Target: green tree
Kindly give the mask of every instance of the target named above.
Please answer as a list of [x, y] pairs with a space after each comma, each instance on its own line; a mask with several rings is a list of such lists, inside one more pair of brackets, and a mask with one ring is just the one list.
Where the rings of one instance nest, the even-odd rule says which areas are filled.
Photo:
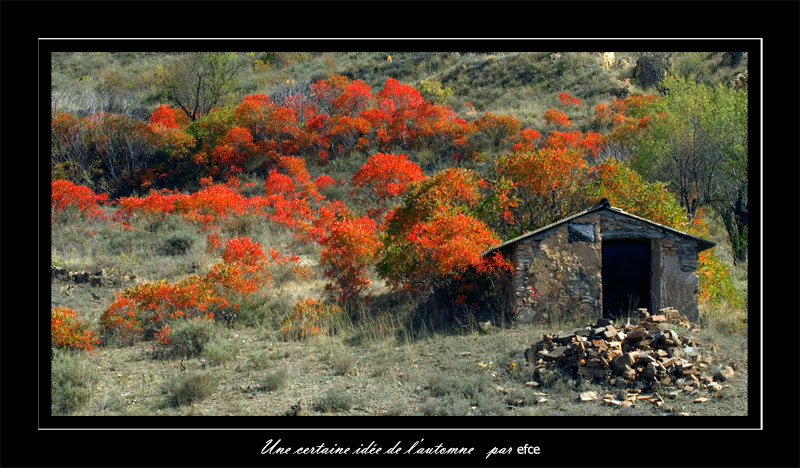
[[693, 215], [698, 208], [708, 205], [724, 224], [732, 245], [734, 262], [745, 261], [747, 254], [748, 193], [748, 167], [747, 89], [735, 90], [722, 84], [712, 87], [696, 82], [693, 76], [686, 78], [673, 75], [662, 82], [665, 92], [663, 99], [648, 105], [647, 113], [654, 117], [648, 121], [645, 130], [632, 136], [636, 156], [631, 165], [649, 180], [667, 181], [669, 189], [675, 192], [689, 215]]
[[161, 95], [182, 109], [193, 121], [221, 103], [224, 98], [234, 92], [237, 84], [236, 77], [244, 62], [235, 53], [203, 52], [179, 54], [170, 65], [159, 67], [157, 74], [157, 82], [161, 89]]
[[421, 80], [419, 87], [419, 91], [425, 100], [432, 102], [437, 105], [446, 105], [448, 99], [453, 96], [453, 89], [449, 87], [443, 87], [439, 81], [427, 80]]

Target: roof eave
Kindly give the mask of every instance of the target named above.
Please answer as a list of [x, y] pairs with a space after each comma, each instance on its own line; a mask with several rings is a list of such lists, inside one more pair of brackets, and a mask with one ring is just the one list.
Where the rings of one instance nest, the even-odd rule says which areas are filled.
[[586, 210], [564, 218], [556, 222], [506, 241], [488, 249], [481, 254], [483, 256], [504, 248], [526, 238], [546, 231], [578, 217], [584, 216], [592, 212], [607, 209], [613, 212], [619, 213], [669, 231], [679, 236], [691, 239], [696, 241], [698, 245], [698, 252], [700, 252], [715, 247], [716, 243], [669, 227], [635, 215], [614, 207], [598, 204]]

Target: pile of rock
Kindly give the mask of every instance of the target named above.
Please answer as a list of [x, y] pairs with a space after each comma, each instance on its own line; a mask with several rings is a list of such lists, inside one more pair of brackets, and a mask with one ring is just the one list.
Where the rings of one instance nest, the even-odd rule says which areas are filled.
[[714, 344], [705, 345], [694, 339], [681, 338], [674, 329], [662, 329], [659, 324], [670, 323], [689, 328], [694, 327], [673, 308], [660, 309], [658, 315], [650, 315], [646, 309], [638, 309], [638, 323], [615, 326], [609, 319], [599, 319], [596, 324], [571, 331], [544, 335], [543, 340], [533, 345], [525, 351], [526, 359], [539, 376], [542, 371], [558, 369], [572, 376], [623, 387], [647, 388], [654, 391], [663, 386], [703, 388], [719, 391], [723, 387], [716, 381], [733, 378], [733, 368], [727, 367], [713, 376], [709, 374], [709, 367], [713, 360]]

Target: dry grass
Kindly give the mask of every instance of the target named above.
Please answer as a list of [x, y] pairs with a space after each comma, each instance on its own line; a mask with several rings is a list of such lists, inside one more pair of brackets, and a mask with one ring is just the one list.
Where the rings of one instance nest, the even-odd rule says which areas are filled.
[[[213, 362], [205, 353], [185, 360], [154, 360], [148, 342], [120, 348], [102, 348], [93, 354], [83, 354], [78, 357], [89, 368], [98, 369], [91, 389], [94, 399], [82, 401], [73, 414], [142, 415], [146, 414], [261, 415], [285, 415], [297, 404], [309, 415], [620, 415], [621, 408], [607, 406], [600, 401], [578, 402], [579, 391], [594, 390], [599, 394], [614, 392], [613, 388], [573, 380], [555, 372], [542, 376], [539, 388], [526, 387], [534, 373], [525, 365], [523, 350], [546, 332], [557, 328], [522, 324], [511, 329], [494, 329], [488, 333], [434, 334], [412, 341], [399, 340], [395, 337], [366, 338], [356, 346], [347, 345], [349, 333], [315, 338], [300, 342], [277, 341], [252, 328], [230, 330], [227, 339], [237, 341], [240, 351], [226, 360]], [[674, 413], [685, 412], [695, 415], [747, 414], [747, 339], [737, 334], [704, 333], [697, 336], [706, 342], [713, 338], [717, 347], [713, 366], [735, 364], [736, 376], [719, 396], [702, 405], [692, 403], [698, 395], [681, 394], [666, 403]], [[192, 372], [212, 376], [216, 385], [207, 384], [198, 392], [188, 383], [172, 379]], [[634, 414], [673, 414], [642, 404]], [[535, 392], [544, 392], [548, 401], [539, 405]], [[161, 392], [161, 388], [167, 388], [167, 398]]]

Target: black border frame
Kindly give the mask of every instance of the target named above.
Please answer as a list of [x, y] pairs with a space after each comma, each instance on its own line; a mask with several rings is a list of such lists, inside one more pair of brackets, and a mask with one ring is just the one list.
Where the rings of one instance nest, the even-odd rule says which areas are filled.
[[[188, 3], [159, 4], [145, 3], [61, 3], [29, 2], [25, 4], [6, 1], [0, 5], [2, 11], [3, 39], [0, 51], [3, 58], [2, 77], [3, 104], [1, 116], [5, 138], [1, 139], [3, 157], [0, 161], [4, 182], [1, 186], [4, 222], [0, 222], [5, 260], [2, 265], [2, 279], [19, 282], [12, 301], [7, 294], [0, 296], [5, 314], [0, 314], [3, 335], [2, 372], [2, 422], [0, 428], [2, 465], [8, 466], [255, 466], [286, 463], [296, 466], [312, 466], [341, 463], [356, 466], [380, 464], [390, 466], [436, 466], [447, 464], [458, 466], [498, 466], [502, 462], [510, 466], [532, 465], [585, 466], [636, 466], [642, 464], [658, 466], [799, 466], [800, 462], [796, 443], [798, 431], [796, 392], [798, 387], [796, 380], [797, 346], [793, 344], [797, 314], [782, 315], [779, 330], [769, 327], [770, 337], [780, 335], [780, 340], [769, 340], [770, 356], [781, 355], [780, 363], [766, 361], [770, 372], [778, 372], [783, 383], [767, 394], [764, 400], [764, 429], [737, 429], [736, 417], [682, 418], [691, 420], [691, 429], [710, 429], [701, 431], [685, 430], [687, 424], [674, 418], [660, 419], [655, 423], [663, 430], [641, 431], [643, 418], [616, 418], [610, 426], [584, 417], [563, 417], [549, 418], [536, 430], [527, 431], [523, 420], [509, 428], [513, 418], [503, 418], [495, 424], [487, 424], [492, 417], [467, 420], [457, 418], [443, 428], [434, 427], [451, 419], [431, 421], [425, 418], [375, 418], [386, 430], [378, 430], [374, 426], [358, 431], [351, 420], [356, 417], [313, 418], [312, 423], [322, 419], [334, 421], [308, 429], [308, 418], [300, 419], [296, 426], [277, 430], [259, 429], [264, 424], [255, 424], [248, 431], [230, 430], [193, 431], [197, 422], [194, 417], [181, 424], [183, 430], [167, 431], [132, 430], [156, 425], [165, 429], [173, 425], [162, 418], [124, 418], [124, 424], [97, 424], [94, 418], [65, 418], [71, 421], [64, 425], [86, 430], [41, 430], [33, 408], [50, 410], [31, 391], [30, 383], [38, 377], [31, 369], [30, 354], [36, 353], [29, 340], [10, 333], [25, 322], [27, 330], [37, 322], [28, 314], [10, 312], [21, 291], [30, 290], [33, 276], [39, 278], [39, 291], [49, 291], [49, 275], [30, 272], [32, 265], [9, 264], [9, 246], [32, 241], [31, 231], [35, 225], [40, 228], [38, 249], [40, 253], [37, 271], [47, 271], [47, 260], [41, 253], [43, 249], [49, 208], [47, 204], [49, 171], [41, 163], [28, 156], [9, 157], [13, 154], [29, 154], [31, 150], [30, 140], [26, 146], [8, 135], [31, 135], [32, 118], [49, 113], [49, 102], [40, 101], [36, 112], [31, 112], [30, 95], [41, 94], [45, 81], [49, 98], [49, 74], [40, 75], [37, 89], [33, 89], [33, 70], [40, 67], [43, 47], [40, 37], [68, 37], [76, 32], [82, 37], [93, 12], [125, 12], [127, 22], [133, 25], [155, 22], [150, 29], [137, 30], [132, 26], [119, 28], [111, 17], [109, 25], [98, 30], [98, 37], [160, 37], [161, 15], [149, 16], [158, 5], [158, 13], [181, 13], [190, 8]], [[796, 61], [798, 38], [796, 19], [800, 10], [796, 2], [741, 2], [728, 9], [721, 3], [650, 2], [646, 4], [619, 3], [600, 7], [578, 2], [567, 2], [567, 12], [588, 12], [584, 18], [564, 18], [563, 7], [548, 3], [491, 3], [491, 13], [475, 15], [475, 9], [488, 8], [483, 3], [467, 2], [461, 11], [456, 3], [442, 3], [435, 7], [450, 12], [454, 23], [479, 19], [488, 23], [497, 20], [501, 9], [531, 13], [544, 25], [551, 21], [550, 29], [544, 28], [553, 37], [560, 37], [577, 28], [584, 35], [595, 30], [588, 28], [604, 9], [617, 8], [619, 20], [631, 19], [630, 31], [638, 38], [637, 22], [656, 24], [662, 22], [688, 26], [695, 31], [695, 36], [728, 36], [726, 25], [745, 23], [743, 36], [763, 39], [754, 53], [760, 56], [762, 46], [765, 75], [770, 77], [770, 86], [762, 88], [766, 103], [751, 100], [750, 122], [755, 124], [753, 111], [757, 104], [765, 104], [773, 114], [765, 112], [764, 132], [772, 138], [787, 137], [794, 141], [797, 128], [797, 114], [792, 108], [798, 104], [796, 77], [800, 75]], [[386, 457], [357, 459], [351, 456], [338, 460], [317, 456], [271, 459], [258, 453], [267, 439], [282, 439], [287, 445], [296, 446], [299, 441], [332, 444], [356, 446], [360, 443], [374, 440], [384, 447], [391, 447], [397, 439], [408, 442], [422, 438], [452, 446], [464, 446], [469, 441], [479, 454], [484, 447], [537, 443], [542, 446], [543, 454], [533, 458], [522, 456], [508, 456], [487, 461], [481, 456], [443, 458], [438, 456], [407, 458]], [[234, 16], [237, 8], [284, 13], [319, 7], [320, 14], [308, 21], [313, 31], [327, 32], [344, 23], [332, 22], [331, 18], [344, 14], [367, 7], [365, 3], [355, 3], [338, 7], [308, 2], [296, 2], [297, 7], [275, 2], [260, 6], [253, 3], [226, 3], [226, 13], [213, 17], [217, 21], [229, 24], [235, 32], [238, 23], [232, 20], [247, 21], [247, 17]], [[781, 158], [778, 173], [770, 173], [769, 184], [764, 187], [765, 192], [777, 193], [784, 200], [789, 191], [797, 189], [797, 152], [792, 148], [789, 155]], [[554, 43], [561, 50], [641, 50], [624, 41], [609, 39], [579, 39], [572, 40], [536, 41], [544, 49], [551, 49]], [[785, 277], [779, 280], [774, 277], [763, 281], [765, 310], [792, 311], [793, 307], [776, 300], [777, 294], [786, 299], [786, 292], [795, 290], [797, 283], [788, 284]], [[17, 205], [19, 183], [39, 186], [38, 216], [34, 219], [31, 208]], [[441, 40], [432, 42], [425, 40], [403, 40], [405, 50], [460, 50], [449, 46], [463, 41]], [[636, 447], [649, 441], [675, 448], [670, 456], [638, 458]], [[396, 21], [401, 24], [415, 17], [413, 10], [430, 4], [388, 2], [372, 8], [380, 13], [392, 8], [409, 8], [411, 12], [397, 14]], [[647, 50], [695, 50], [696, 40], [667, 41], [662, 48], [651, 46], [661, 44], [650, 39], [643, 42]], [[357, 50], [381, 50], [386, 42], [359, 39], [338, 41], [335, 51], [358, 45]], [[763, 220], [786, 217], [785, 209], [797, 203], [764, 203]], [[206, 41], [191, 41], [196, 50], [230, 50], [233, 42]], [[511, 15], [508, 26], [481, 35], [487, 37], [505, 35], [515, 26], [524, 31], [525, 19]], [[179, 443], [164, 443], [172, 454], [156, 449], [146, 449], [140, 440], [160, 440], [160, 434]], [[790, 245], [780, 245], [779, 259], [798, 259], [792, 237], [782, 236]], [[386, 29], [373, 24], [365, 25], [360, 36], [365, 38], [386, 36]], [[750, 249], [751, 282], [760, 277], [759, 260], [774, 261], [761, 258]], [[477, 44], [468, 50], [515, 50], [514, 46], [496, 47], [502, 43], [491, 39], [479, 39], [487, 43], [484, 49]], [[761, 134], [754, 138], [751, 132], [751, 154], [762, 145], [775, 148], [775, 140], [761, 140]], [[199, 2], [197, 11], [188, 16], [188, 20], [199, 20], [206, 7], [220, 7], [209, 2]], [[69, 41], [69, 50], [82, 50], [74, 47], [83, 44], [96, 51], [98, 42], [93, 39], [83, 42]], [[760, 74], [751, 69], [749, 87], [754, 90], [761, 88]], [[760, 374], [759, 361], [750, 359], [751, 389], [755, 374]], [[703, 46], [730, 45], [729, 40], [718, 43], [713, 40], [699, 39]], [[38, 133], [40, 147], [48, 148], [49, 136]], [[751, 187], [751, 200], [757, 200], [760, 187], [755, 182]], [[105, 40], [117, 51], [127, 41]], [[759, 245], [760, 233], [751, 231], [751, 245]], [[464, 425], [475, 420], [478, 430], [462, 431]], [[23, 450], [25, 439], [36, 441], [36, 448]], [[761, 345], [753, 340], [755, 330], [751, 330], [750, 352]], [[751, 157], [751, 175], [760, 168], [756, 159]], [[763, 245], [764, 250], [776, 254], [778, 245]], [[319, 50], [312, 41], [299, 41], [314, 50]], [[795, 210], [782, 225], [796, 221]], [[752, 219], [759, 219], [759, 206], [754, 206]], [[132, 50], [143, 50], [149, 42], [145, 40]], [[80, 457], [72, 445], [84, 448], [85, 454]], [[786, 152], [785, 144], [783, 149], [772, 150], [774, 157]], [[559, 35], [551, 31], [565, 25], [567, 29]], [[780, 109], [774, 100], [779, 100], [791, 109]], [[764, 232], [781, 236], [781, 232], [764, 228]], [[16, 69], [24, 70], [23, 76], [11, 76]], [[231, 420], [235, 427], [242, 427], [238, 417]], [[87, 428], [96, 427], [111, 429], [116, 426], [119, 430], [93, 430]], [[752, 426], [752, 413], [745, 417], [748, 426]], [[315, 35], [319, 37], [336, 37], [336, 33]], [[21, 293], [27, 303], [31, 302], [30, 294]], [[754, 404], [757, 395], [750, 394], [750, 406]], [[20, 176], [15, 181], [8, 178], [19, 171]], [[43, 325], [38, 330], [48, 336], [49, 332]], [[286, 37], [295, 36], [284, 29], [281, 35]], [[40, 383], [48, 389], [49, 376]], [[10, 285], [3, 280], [3, 287], [8, 294]], [[654, 31], [644, 31], [641, 36], [652, 36]], [[409, 426], [430, 426], [423, 431]], [[797, 271], [790, 271], [787, 276], [792, 280]], [[624, 441], [632, 441], [623, 449], [619, 448]], [[44, 304], [50, 296], [44, 296], [40, 298]], [[380, 15], [374, 14], [370, 18], [375, 21]], [[749, 63], [757, 63], [753, 54]], [[609, 441], [608, 446], [596, 441]], [[285, 44], [298, 43], [286, 39]], [[40, 421], [47, 423], [49, 415]], [[204, 440], [214, 441], [210, 443], [197, 442]], [[774, 398], [776, 390], [781, 398]], [[653, 15], [658, 15], [658, 21], [653, 20]], [[150, 41], [153, 45], [163, 41]], [[446, 31], [455, 37], [454, 31]], [[19, 346], [12, 349], [10, 343]], [[593, 433], [602, 429], [602, 434]], [[304, 48], [292, 47], [296, 51]], [[26, 117], [20, 119], [19, 112]]]
[[[40, 40], [39, 70], [44, 70], [39, 83], [41, 95], [50, 97], [50, 53], [61, 51], [183, 51], [220, 50], [246, 51], [258, 46], [264, 47], [264, 42], [229, 40], [222, 41], [190, 40], [160, 41], [143, 41], [131, 39], [115, 41], [82, 41]], [[41, 428], [154, 428], [158, 422], [170, 419], [171, 428], [264, 428], [264, 423], [251, 417], [195, 417], [191, 419], [149, 416], [133, 417], [112, 417], [94, 416], [77, 418], [49, 416], [49, 399], [43, 397], [40, 402]], [[673, 429], [696, 428], [754, 428], [760, 426], [760, 390], [757, 385], [751, 385], [747, 416], [733, 416], [722, 420], [716, 417], [698, 416], [691, 419], [669, 418], [643, 424], [641, 417], [618, 417], [603, 423], [593, 421], [591, 425], [598, 428], [658, 428]], [[442, 50], [451, 51], [527, 50], [535, 46], [534, 51], [549, 50], [553, 47], [565, 48], [563, 42], [515, 41], [498, 40], [489, 42], [490, 49], [484, 41], [441, 41], [415, 42], [387, 40], [369, 43], [369, 51], [384, 50], [384, 46], [393, 46], [393, 50]], [[328, 428], [355, 427], [365, 429], [412, 428], [418, 425], [413, 418], [394, 416], [379, 418], [368, 418], [352, 416], [313, 418], [311, 425], [306, 418], [281, 418], [278, 427], [295, 429], [302, 428]], [[498, 417], [453, 417], [436, 420], [442, 429], [467, 428], [498, 428], [511, 426], [520, 429], [530, 425], [526, 418], [516, 421]], [[363, 45], [360, 41], [331, 41], [304, 40], [300, 41], [267, 41], [273, 50], [307, 51], [352, 50]], [[701, 50], [740, 50], [748, 52], [751, 63], [758, 63], [760, 59], [759, 43], [755, 41], [727, 40], [678, 43], [678, 50], [696, 50], [688, 46], [702, 46]], [[749, 375], [759, 375], [760, 325], [752, 320], [749, 324]], [[537, 418], [537, 426], [553, 428], [572, 428], [577, 424], [588, 424], [588, 416], [574, 416], [567, 418], [549, 416]], [[632, 44], [621, 40], [601, 45], [628, 51], [670, 50], [671, 41]], [[50, 112], [49, 101], [41, 100], [40, 105], [40, 148], [49, 148]], [[40, 322], [40, 356], [47, 356], [50, 350], [49, 321], [45, 319]], [[599, 45], [598, 41], [571, 41], [565, 44], [574, 50], [591, 50]], [[50, 369], [43, 366], [40, 370], [41, 388], [49, 388]], [[45, 274], [42, 278], [43, 304], [49, 304], [49, 279]], [[757, 74], [749, 74], [749, 85], [756, 89], [759, 82]], [[41, 154], [40, 168], [45, 167], [49, 153]], [[42, 258], [41, 271], [48, 271], [47, 259]], [[43, 184], [46, 190], [49, 183], [49, 172], [42, 174], [48, 182]], [[42, 308], [45, 318], [49, 313], [48, 306]], [[753, 137], [752, 145], [758, 148], [758, 139]], [[42, 239], [42, 244], [47, 244], [50, 240]]]

